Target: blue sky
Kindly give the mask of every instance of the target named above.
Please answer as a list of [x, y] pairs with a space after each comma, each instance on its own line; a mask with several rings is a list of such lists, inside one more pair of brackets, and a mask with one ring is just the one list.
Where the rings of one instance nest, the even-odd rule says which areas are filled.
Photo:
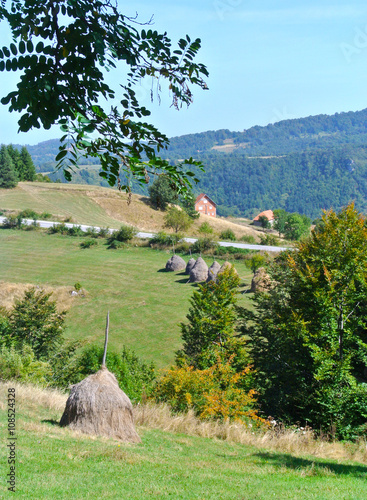
[[[197, 60], [207, 65], [210, 75], [208, 81], [209, 91], [194, 90], [194, 102], [188, 109], [184, 108], [178, 112], [171, 108], [166, 89], [160, 105], [150, 103], [150, 84], [145, 81], [137, 91], [142, 102], [153, 111], [151, 122], [170, 137], [180, 135], [224, 128], [237, 131], [256, 125], [263, 125], [284, 119], [362, 109], [367, 108], [367, 2], [360, 0], [350, 2], [314, 0], [301, 1], [203, 0], [175, 2], [165, 0], [125, 2], [119, 0], [121, 11], [129, 15], [139, 14], [140, 22], [146, 21], [154, 14], [154, 30], [165, 31], [175, 41], [189, 33], [191, 38], [201, 37], [202, 47]], [[1, 143], [25, 143], [32, 144], [59, 136], [58, 129], [17, 134], [17, 115], [8, 113], [6, 107], [0, 105]], [[7, 94], [16, 83], [14, 74], [1, 73], [1, 95]], [[0, 46], [10, 41], [2, 26], [0, 37]], [[120, 73], [108, 75], [118, 86]]]

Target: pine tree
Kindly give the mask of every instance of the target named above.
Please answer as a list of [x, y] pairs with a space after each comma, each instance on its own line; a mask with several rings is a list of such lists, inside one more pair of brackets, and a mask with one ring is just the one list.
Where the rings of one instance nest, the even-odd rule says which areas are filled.
[[236, 297], [238, 292], [239, 278], [234, 268], [230, 267], [218, 276], [216, 281], [211, 281], [199, 286], [199, 291], [195, 291], [191, 300], [191, 305], [187, 317], [189, 324], [181, 323], [182, 338], [184, 342], [183, 349], [177, 353], [177, 361], [183, 358], [188, 364], [198, 368], [203, 369], [215, 363], [215, 356], [211, 356], [211, 351], [216, 352], [220, 349], [225, 349], [230, 343], [235, 330], [237, 316], [235, 311]]
[[18, 181], [18, 177], [11, 158], [5, 145], [2, 145], [0, 149], [0, 188], [12, 188], [16, 186]]
[[30, 154], [25, 146], [23, 146], [20, 153], [21, 165], [22, 172], [19, 172], [19, 176], [20, 180], [25, 181], [34, 181], [36, 174], [35, 166], [34, 165], [32, 158]]

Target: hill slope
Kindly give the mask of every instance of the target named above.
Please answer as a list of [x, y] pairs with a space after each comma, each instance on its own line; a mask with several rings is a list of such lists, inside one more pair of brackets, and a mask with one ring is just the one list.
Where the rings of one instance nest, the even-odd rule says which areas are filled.
[[[22, 210], [30, 208], [40, 213], [45, 212], [64, 217], [71, 217], [73, 222], [77, 223], [114, 228], [119, 228], [122, 222], [133, 225], [139, 229], [145, 231], [157, 232], [163, 229], [165, 213], [151, 207], [147, 198], [139, 195], [133, 195], [131, 204], [127, 205], [127, 195], [114, 189], [85, 185], [20, 182], [16, 189], [0, 189], [0, 210]], [[208, 221], [217, 234], [226, 229], [232, 229], [238, 238], [245, 235], [252, 235], [258, 241], [258, 230], [221, 219], [217, 219], [201, 214], [199, 219], [195, 221], [189, 231], [189, 235], [196, 235], [199, 227], [203, 221]]]
[[[301, 498], [312, 498], [316, 500], [349, 499], [361, 499], [367, 496], [366, 466], [361, 463], [346, 461], [341, 445], [321, 442], [318, 449], [325, 458], [320, 458], [302, 453], [302, 444], [309, 449], [307, 439], [290, 439], [290, 435], [286, 435], [282, 447], [281, 438], [257, 436], [250, 432], [242, 431], [244, 445], [240, 443], [241, 431], [236, 424], [230, 431], [229, 427], [206, 423], [200, 428], [193, 418], [171, 417], [161, 409], [147, 405], [135, 409], [135, 418], [143, 444], [132, 446], [110, 439], [84, 435], [59, 427], [58, 423], [64, 407], [66, 396], [57, 391], [43, 390], [37, 387], [0, 383], [1, 413], [5, 413], [5, 404], [8, 386], [16, 389], [16, 431], [18, 439], [16, 453], [16, 498], [35, 499], [120, 499], [143, 500], [173, 498], [177, 500], [193, 500], [274, 499], [297, 500]], [[8, 471], [6, 447], [2, 446], [1, 459], [4, 479]], [[0, 486], [0, 498], [10, 498], [5, 479]], [[279, 445], [279, 451], [266, 451], [266, 442], [274, 449]], [[5, 436], [5, 414], [1, 424]], [[217, 436], [223, 439], [210, 439], [204, 436]], [[259, 447], [251, 446], [257, 442]]]
[[[200, 183], [196, 188], [196, 194], [204, 191], [217, 202], [219, 215], [239, 215], [251, 218], [264, 209], [283, 208], [290, 212], [297, 211], [313, 218], [319, 216], [322, 209], [339, 208], [354, 200], [358, 209], [367, 213], [367, 114], [366, 110], [336, 114], [332, 116], [322, 115], [283, 121], [263, 127], [256, 126], [241, 132], [232, 132], [228, 130], [211, 131], [172, 138], [168, 149], [162, 155], [174, 162], [191, 155], [204, 163], [207, 173], [197, 172]], [[42, 158], [48, 158], [48, 169], [51, 151], [55, 150], [57, 142], [48, 141], [29, 148], [40, 170], [45, 168]], [[84, 166], [75, 177], [75, 182], [100, 183], [96, 166]], [[147, 194], [138, 185], [134, 190]]]

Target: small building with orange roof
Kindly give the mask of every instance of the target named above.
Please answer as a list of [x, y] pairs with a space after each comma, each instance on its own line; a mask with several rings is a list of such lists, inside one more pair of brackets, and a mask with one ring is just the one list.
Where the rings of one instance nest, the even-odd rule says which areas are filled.
[[272, 210], [265, 210], [256, 216], [253, 220], [253, 224], [258, 226], [262, 226], [261, 219], [262, 217], [266, 217], [271, 225], [274, 223], [275, 218]]

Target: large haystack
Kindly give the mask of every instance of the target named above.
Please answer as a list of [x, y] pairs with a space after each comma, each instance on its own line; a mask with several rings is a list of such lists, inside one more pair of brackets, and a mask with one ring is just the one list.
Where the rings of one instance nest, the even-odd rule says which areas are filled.
[[188, 262], [186, 266], [185, 274], [187, 274], [189, 275], [192, 269], [195, 265], [196, 264], [196, 260], [195, 259], [191, 257]]
[[186, 262], [181, 257], [177, 255], [174, 255], [167, 261], [166, 266], [166, 271], [171, 271], [169, 272], [176, 271], [181, 271], [186, 269]]
[[63, 414], [60, 421], [60, 426], [68, 426], [72, 429], [80, 431], [86, 434], [100, 435], [122, 440], [126, 442], [137, 443], [141, 442], [133, 424], [133, 408], [130, 399], [119, 387], [116, 377], [106, 368], [106, 360], [109, 324], [109, 312], [106, 321], [105, 343], [101, 369], [98, 372], [89, 376], [77, 384], [73, 385]]
[[209, 268], [208, 273], [207, 282], [211, 281], [215, 281], [218, 273], [221, 267], [219, 263], [216, 261], [214, 261], [212, 265]]
[[190, 282], [199, 282], [206, 281], [206, 280], [208, 276], [208, 267], [204, 260], [203, 261], [202, 257], [198, 257], [195, 264], [190, 273], [189, 283]]
[[103, 365], [98, 372], [87, 377], [79, 383], [72, 386], [71, 391], [64, 412], [60, 421], [60, 426], [68, 426], [73, 430], [77, 430], [87, 434], [100, 435], [118, 439], [127, 442], [137, 443], [142, 442], [135, 430], [133, 419], [133, 408], [129, 398], [119, 387], [118, 383], [114, 375]]

